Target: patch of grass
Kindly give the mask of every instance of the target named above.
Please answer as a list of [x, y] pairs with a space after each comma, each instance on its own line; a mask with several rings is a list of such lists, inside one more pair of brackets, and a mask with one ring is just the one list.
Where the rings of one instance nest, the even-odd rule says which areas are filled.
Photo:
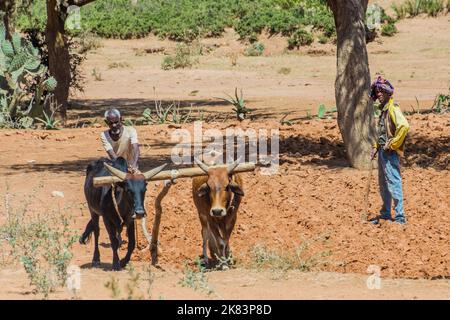
[[56, 210], [48, 211], [43, 215], [33, 213], [28, 210], [30, 204], [36, 202], [36, 194], [38, 190], [42, 189], [42, 185], [39, 185], [30, 196], [23, 201], [21, 208], [12, 208], [10, 204], [11, 196], [8, 185], [5, 197], [5, 210], [7, 218], [5, 224], [0, 227], [0, 241], [4, 242], [9, 246], [12, 258], [23, 266], [26, 272], [31, 285], [34, 289], [34, 294], [41, 294], [45, 298], [58, 287], [65, 285], [67, 277], [67, 269], [72, 257], [71, 249], [78, 237], [70, 228], [70, 220], [65, 213], [59, 206]]
[[[128, 278], [125, 284], [125, 291], [123, 295], [122, 292], [123, 287], [120, 282], [116, 277], [112, 276], [110, 278], [104, 285], [110, 291], [112, 299], [138, 300], [151, 299], [152, 295], [152, 291], [154, 279], [154, 275], [152, 272], [150, 267], [145, 268], [146, 277], [140, 272], [136, 271], [135, 267], [131, 263], [127, 265], [127, 270]], [[147, 287], [146, 292], [142, 292], [141, 284], [145, 282]]]
[[191, 288], [195, 290], [200, 290], [207, 293], [209, 295], [213, 294], [214, 290], [209, 284], [206, 277], [206, 268], [202, 264], [201, 260], [198, 258], [195, 262], [196, 266], [196, 270], [192, 268], [186, 262], [184, 267], [183, 278], [178, 283], [183, 287], [187, 287]]
[[381, 33], [383, 36], [387, 36], [390, 37], [394, 35], [394, 34], [398, 32], [397, 28], [396, 28], [395, 24], [391, 23], [390, 23], [383, 25], [381, 29]]
[[280, 271], [285, 272], [289, 270], [298, 270], [304, 272], [311, 271], [317, 269], [322, 265], [326, 263], [326, 257], [331, 256], [331, 251], [325, 251], [315, 254], [310, 254], [308, 250], [312, 243], [325, 240], [321, 237], [318, 237], [309, 241], [304, 241], [292, 252], [286, 252], [281, 250], [271, 249], [264, 245], [258, 244], [253, 247], [250, 251], [250, 255], [252, 258], [252, 267], [258, 270], [264, 269], [268, 269], [272, 271]]
[[393, 4], [392, 7], [398, 19], [402, 19], [406, 17], [414, 17], [420, 14], [427, 14], [428, 16], [435, 17], [441, 13], [445, 12], [449, 5], [448, 3], [446, 4], [444, 0], [408, 0], [398, 5]]
[[178, 44], [173, 55], [165, 56], [160, 67], [164, 70], [167, 70], [183, 68], [190, 68], [198, 63], [198, 58], [194, 54], [193, 49], [189, 46], [185, 44]]
[[113, 62], [108, 65], [109, 70], [110, 69], [123, 68], [129, 68], [130, 66], [131, 65], [127, 62]]
[[118, 279], [116, 277], [112, 276], [111, 275], [110, 280], [107, 281], [104, 286], [111, 291], [111, 297], [114, 299], [119, 299], [121, 295], [121, 292]]
[[86, 31], [81, 33], [76, 37], [76, 38], [78, 46], [78, 53], [81, 54], [94, 50], [96, 50], [103, 47], [103, 45], [100, 38], [91, 32]]
[[295, 48], [299, 49], [301, 45], [302, 46], [310, 45], [313, 41], [314, 40], [313, 35], [309, 32], [303, 29], [299, 29], [294, 32], [288, 40], [288, 50], [289, 48], [291, 50]]
[[329, 37], [328, 37], [325, 35], [320, 35], [318, 38], [319, 43], [324, 44], [325, 44], [329, 41]]
[[291, 68], [285, 67], [283, 67], [278, 70], [278, 74], [280, 74], [287, 75], [291, 73]]
[[244, 53], [245, 56], [260, 56], [263, 54], [265, 47], [263, 43], [259, 42], [254, 42], [256, 43], [252, 43], [249, 47], [247, 47]]

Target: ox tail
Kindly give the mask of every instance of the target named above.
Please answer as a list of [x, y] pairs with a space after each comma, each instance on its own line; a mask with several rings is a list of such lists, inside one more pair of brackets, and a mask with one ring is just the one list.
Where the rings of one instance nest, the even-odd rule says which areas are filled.
[[90, 239], [94, 230], [94, 224], [92, 220], [90, 220], [86, 226], [85, 230], [79, 239], [79, 243], [85, 245]]

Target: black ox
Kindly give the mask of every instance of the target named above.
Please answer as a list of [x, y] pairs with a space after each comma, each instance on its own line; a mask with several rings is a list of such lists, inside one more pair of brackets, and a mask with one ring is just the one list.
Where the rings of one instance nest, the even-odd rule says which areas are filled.
[[[99, 231], [99, 216], [103, 217], [104, 224], [109, 236], [113, 253], [113, 259], [112, 266], [113, 270], [119, 270], [126, 266], [136, 245], [135, 240], [135, 233], [134, 218], [145, 218], [146, 213], [144, 206], [144, 201], [147, 183], [149, 179], [161, 171], [165, 166], [165, 164], [144, 173], [132, 174], [127, 172], [128, 165], [124, 158], [120, 157], [114, 161], [103, 159], [91, 162], [88, 166], [86, 172], [86, 178], [84, 186], [84, 191], [91, 216], [91, 219], [87, 225], [83, 234], [80, 238], [80, 243], [85, 244], [93, 231], [94, 235], [94, 252], [91, 266], [96, 267], [100, 266], [100, 254], [98, 245]], [[118, 177], [121, 181], [115, 184], [114, 190], [111, 186], [94, 187], [93, 180], [96, 177], [110, 176], [111, 175]], [[127, 255], [119, 261], [118, 250], [121, 242], [120, 235], [123, 226], [126, 226], [127, 232], [128, 242]], [[114, 203], [112, 195], [113, 189], [117, 205], [117, 210]]]

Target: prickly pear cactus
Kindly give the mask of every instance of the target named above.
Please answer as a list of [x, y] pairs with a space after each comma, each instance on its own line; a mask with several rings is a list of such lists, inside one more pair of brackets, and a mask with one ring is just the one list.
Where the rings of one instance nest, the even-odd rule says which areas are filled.
[[[11, 41], [6, 39], [6, 30], [2, 20], [0, 18], [0, 113], [6, 113], [13, 119], [22, 108], [23, 100], [27, 99], [32, 101], [31, 106], [27, 108], [27, 113], [33, 116], [41, 116], [43, 109], [42, 101], [44, 92], [50, 92], [55, 90], [57, 84], [56, 80], [52, 77], [45, 79], [47, 69], [41, 62], [38, 49], [33, 47], [31, 43], [16, 33], [13, 34]], [[38, 81], [34, 95], [29, 91], [32, 83], [37, 80]]]

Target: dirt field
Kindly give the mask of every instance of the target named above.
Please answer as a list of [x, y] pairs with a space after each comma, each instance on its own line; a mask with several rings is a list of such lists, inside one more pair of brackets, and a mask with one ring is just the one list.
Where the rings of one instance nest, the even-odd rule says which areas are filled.
[[[170, 51], [174, 44], [152, 38], [126, 41], [113, 40], [103, 41], [103, 47], [90, 54], [83, 68], [86, 79], [85, 93], [75, 97], [74, 108], [69, 111], [70, 124], [75, 125], [97, 118], [110, 106], [120, 107], [126, 117], [138, 117], [145, 108], [153, 105], [155, 86], [159, 99], [169, 102], [179, 100], [184, 107], [193, 103], [218, 120], [203, 126], [223, 130], [234, 127], [280, 129], [280, 169], [278, 175], [262, 176], [259, 170], [244, 174], [246, 195], [239, 211], [237, 224], [231, 239], [231, 247], [236, 260], [236, 269], [207, 273], [208, 283], [214, 289], [209, 293], [179, 285], [185, 262], [191, 264], [201, 253], [200, 224], [192, 202], [190, 179], [183, 179], [173, 186], [163, 203], [164, 211], [162, 219], [160, 269], [154, 270], [153, 299], [217, 298], [254, 299], [350, 299], [450, 299], [450, 217], [449, 213], [450, 183], [450, 115], [418, 114], [407, 116], [411, 126], [402, 172], [407, 226], [399, 226], [388, 222], [377, 226], [361, 223], [360, 216], [364, 211], [363, 195], [369, 173], [349, 168], [335, 119], [303, 119], [308, 108], [314, 113], [321, 102], [334, 107], [335, 50], [332, 45], [319, 45], [293, 53], [282, 53], [279, 38], [268, 39], [265, 57], [239, 57], [237, 66], [231, 67], [229, 55], [244, 49], [231, 31], [222, 39], [206, 40], [215, 50], [201, 58], [198, 66], [190, 70], [163, 71], [160, 67], [163, 54], [135, 55], [138, 49], [165, 46]], [[89, 218], [82, 188], [86, 164], [104, 155], [99, 138], [103, 126], [67, 129], [59, 131], [1, 130], [0, 195], [7, 195], [12, 207], [18, 205], [35, 194], [38, 199], [29, 206], [30, 211], [44, 214], [60, 206], [65, 214], [74, 216], [72, 228], [80, 234]], [[430, 106], [436, 94], [447, 92], [450, 85], [450, 32], [449, 15], [437, 19], [419, 18], [398, 22], [399, 34], [368, 45], [372, 74], [383, 71], [396, 87], [396, 97], [404, 110], [417, 109], [416, 96], [421, 109]], [[103, 285], [113, 276], [126, 283], [127, 271], [111, 272], [111, 251], [105, 229], [101, 225], [101, 241], [102, 269], [90, 269], [93, 244], [74, 246], [74, 264], [82, 268], [82, 290], [79, 296], [84, 299], [110, 298], [110, 293]], [[170, 160], [170, 135], [175, 128], [169, 125], [137, 126], [141, 147], [141, 168], [146, 169]], [[34, 299], [22, 267], [11, 265], [3, 252], [0, 258], [0, 299]], [[264, 248], [281, 256], [299, 254], [305, 273], [294, 267], [286, 272], [255, 267], [255, 248]], [[216, 98], [232, 92], [235, 86], [243, 87], [253, 118], [240, 124], [232, 119], [229, 107]], [[369, 290], [366, 285], [368, 265], [377, 265], [381, 267], [382, 290]], [[371, 186], [369, 217], [375, 217], [381, 205], [375, 173]], [[139, 268], [148, 265], [149, 255], [141, 234], [138, 247], [132, 262]], [[159, 184], [150, 182], [145, 204], [151, 225], [154, 213], [153, 204]], [[89, 75], [94, 67], [102, 73], [103, 81], [96, 81]], [[297, 124], [281, 126], [279, 120], [286, 114]], [[60, 289], [50, 298], [71, 298], [70, 293]], [[125, 68], [108, 68], [112, 62], [128, 62]], [[52, 197], [51, 191], [63, 191], [64, 198]], [[277, 72], [283, 67], [291, 69], [287, 76]], [[192, 123], [181, 126], [192, 131]], [[0, 214], [0, 225], [7, 218]], [[230, 120], [222, 122], [228, 112]]]

